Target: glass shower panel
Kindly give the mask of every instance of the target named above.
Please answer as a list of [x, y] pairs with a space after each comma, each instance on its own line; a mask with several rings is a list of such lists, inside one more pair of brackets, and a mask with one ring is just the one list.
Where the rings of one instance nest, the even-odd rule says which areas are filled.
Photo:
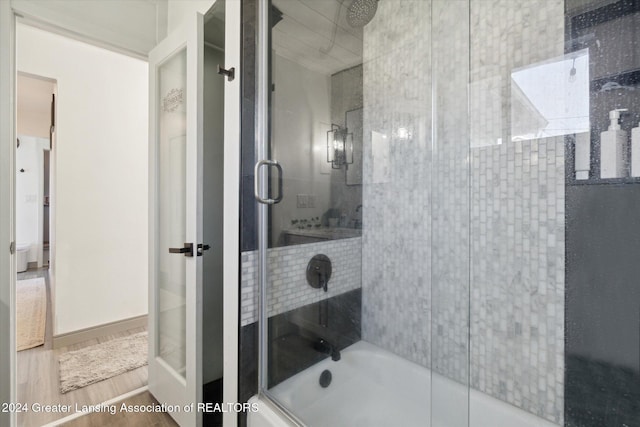
[[[432, 138], [431, 1], [379, 1], [375, 18], [364, 29], [364, 144], [363, 177], [364, 233], [362, 267], [362, 339], [373, 345], [382, 354], [390, 354], [391, 366], [380, 364], [379, 370], [387, 370], [393, 379], [382, 383], [386, 393], [391, 394], [389, 406], [407, 412], [396, 416], [406, 425], [431, 425], [430, 385], [432, 376], [431, 329], [432, 300], [431, 295], [432, 244], [431, 201]], [[411, 369], [412, 375], [406, 375], [404, 369]], [[383, 418], [379, 418], [379, 425], [384, 425]]]
[[465, 0], [432, 0], [432, 30], [433, 120], [433, 130], [432, 157], [430, 170], [431, 202], [428, 208], [431, 218], [431, 343], [430, 347], [432, 376], [431, 388], [432, 426], [464, 427], [469, 425], [469, 314], [470, 294], [469, 271], [470, 228], [469, 211], [469, 191], [470, 187], [468, 87], [469, 73], [469, 2]]
[[565, 55], [565, 2], [561, 0], [470, 0], [469, 104], [470, 120], [470, 290], [470, 424], [483, 420], [488, 425], [501, 425], [501, 412], [518, 417], [520, 426], [542, 426], [563, 425], [564, 406], [565, 196], [565, 141], [588, 129], [585, 93], [589, 76], [585, 75], [587, 59], [582, 53]]
[[[270, 104], [269, 158], [282, 166], [282, 175], [274, 172], [269, 181], [272, 198], [283, 188], [283, 201], [269, 206], [268, 222], [260, 226], [268, 241], [262, 322], [266, 325], [263, 391], [294, 417], [309, 426], [362, 425], [373, 426], [403, 425], [464, 427], [468, 424], [468, 131], [466, 115], [468, 68], [468, 2], [399, 0], [373, 1], [359, 0], [274, 0], [270, 5]], [[449, 25], [455, 26], [455, 47], [464, 53], [452, 59], [450, 49]], [[432, 6], [445, 21], [432, 29]], [[433, 87], [437, 82], [443, 95], [434, 102]], [[433, 106], [444, 111], [457, 108], [448, 115], [437, 116]], [[437, 70], [432, 69], [434, 54], [440, 62]]]
[[[461, 426], [578, 427], [635, 425], [639, 417], [640, 368], [638, 228], [640, 164], [640, 48], [640, 7], [631, 0], [272, 0], [271, 19], [270, 156], [284, 167], [284, 200], [270, 208], [268, 224], [261, 225], [268, 238], [265, 317], [268, 360], [266, 393], [306, 425], [380, 425]], [[269, 180], [274, 193], [279, 185], [277, 174]]]
[[[280, 163], [283, 170], [282, 186], [277, 175], [272, 178], [270, 187], [283, 189], [283, 200], [269, 208], [266, 304], [263, 320], [268, 322], [266, 387], [271, 396], [307, 425], [339, 425], [370, 417], [374, 413], [351, 414], [347, 411], [330, 411], [347, 398], [349, 383], [357, 380], [363, 389], [381, 389], [383, 384], [367, 383], [370, 373], [379, 367], [363, 365], [352, 371], [353, 358], [364, 361], [360, 354], [371, 347], [362, 341], [362, 250], [363, 216], [367, 206], [363, 203], [364, 123], [363, 41], [362, 16], [350, 15], [346, 4], [332, 0], [316, 1], [275, 0], [269, 10], [271, 31], [271, 80], [269, 157]], [[299, 393], [302, 388], [310, 393]]]
[[[269, 156], [279, 162], [284, 171], [282, 180], [283, 200], [269, 207], [269, 244], [272, 248], [361, 237], [362, 229], [362, 122], [363, 109], [362, 56], [362, 29], [350, 27], [347, 22], [346, 8], [334, 0], [307, 1], [289, 0], [273, 0], [271, 10], [271, 50], [270, 63], [272, 88], [270, 103], [270, 133]], [[269, 185], [277, 193], [279, 175], [274, 173]]]
[[[265, 345], [267, 364], [263, 363], [265, 386], [270, 395], [306, 424], [319, 425], [319, 414], [326, 414], [327, 402], [319, 402], [326, 394], [320, 384], [336, 389], [338, 384], [345, 381], [343, 351], [361, 340], [361, 329], [362, 177], [363, 113], [362, 30], [348, 26], [345, 6], [333, 0], [312, 1], [275, 0], [269, 4], [270, 50], [269, 133], [268, 157], [279, 163], [283, 173], [273, 172], [269, 180], [270, 194], [275, 198], [282, 189], [282, 200], [269, 206], [268, 223], [262, 225], [268, 245], [266, 264], [266, 290], [262, 321], [268, 324]], [[299, 394], [300, 387], [315, 390], [312, 394]]]

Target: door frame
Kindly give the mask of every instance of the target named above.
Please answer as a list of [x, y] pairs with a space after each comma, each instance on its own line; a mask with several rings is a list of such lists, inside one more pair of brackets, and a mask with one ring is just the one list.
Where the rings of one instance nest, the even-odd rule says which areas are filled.
[[[22, 17], [9, 1], [0, 1], [0, 344], [9, 341], [9, 348], [0, 346], [0, 401], [15, 402], [17, 388], [15, 320], [15, 301], [16, 257], [9, 251], [9, 244], [15, 240], [15, 151], [16, 77], [17, 73], [15, 49], [16, 17]], [[240, 78], [236, 78], [225, 86], [225, 108], [235, 112], [234, 116], [225, 114], [224, 145], [224, 248], [224, 265], [223, 278], [224, 282], [223, 347], [223, 378], [235, 378], [237, 381], [223, 381], [223, 402], [236, 402], [238, 398], [239, 270], [240, 246], [239, 242], [240, 220], [240, 139], [241, 131]], [[226, 0], [225, 41], [225, 68], [235, 67], [237, 71], [241, 65], [241, 0]], [[57, 23], [40, 23], [35, 16], [24, 21], [51, 32], [69, 36], [83, 42], [140, 58], [135, 52], [127, 52], [86, 36], [78, 34]], [[224, 426], [236, 427], [239, 421], [236, 412], [223, 412]], [[16, 426], [15, 413], [0, 413], [0, 425]]]
[[[9, 1], [0, 1], [0, 219], [0, 279], [0, 346], [3, 350], [0, 354], [0, 402], [16, 402], [16, 367], [15, 304], [16, 267], [15, 245], [15, 156], [16, 145], [14, 142], [16, 137], [15, 120], [16, 103], [15, 26], [16, 18]], [[0, 425], [16, 426], [16, 412], [0, 412]], [[7, 341], [9, 345], [7, 354], [5, 350]]]
[[[239, 373], [238, 368], [239, 326], [240, 250], [240, 238], [241, 216], [240, 208], [241, 152], [241, 77], [225, 82], [224, 101], [224, 150], [223, 233], [223, 307], [223, 402], [238, 402], [238, 391]], [[225, 69], [236, 67], [236, 76], [241, 76], [243, 72], [239, 72], [241, 66], [241, 0], [225, 0]], [[238, 414], [229, 411], [223, 413], [223, 426], [228, 427], [236, 427], [238, 423]], [[224, 380], [233, 377], [233, 381]]]

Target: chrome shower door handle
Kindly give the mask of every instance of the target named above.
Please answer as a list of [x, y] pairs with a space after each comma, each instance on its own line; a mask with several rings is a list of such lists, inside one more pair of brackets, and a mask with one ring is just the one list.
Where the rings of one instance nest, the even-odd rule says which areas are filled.
[[[271, 205], [276, 204], [282, 201], [283, 195], [283, 171], [281, 165], [277, 161], [273, 160], [261, 160], [256, 163], [254, 170], [254, 197], [259, 203]], [[259, 174], [261, 167], [265, 165], [269, 167], [275, 167], [278, 172], [278, 195], [275, 199], [269, 198], [263, 198], [260, 194], [260, 178]]]

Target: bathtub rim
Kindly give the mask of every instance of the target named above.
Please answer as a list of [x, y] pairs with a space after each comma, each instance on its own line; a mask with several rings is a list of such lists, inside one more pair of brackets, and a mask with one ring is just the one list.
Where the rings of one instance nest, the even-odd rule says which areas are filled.
[[[504, 400], [497, 398], [471, 386], [465, 385], [425, 367], [419, 366], [429, 372], [431, 389], [434, 380], [441, 380], [464, 387], [467, 393], [467, 425], [472, 426], [474, 421], [478, 422], [486, 417], [486, 404], [490, 402], [489, 406], [499, 410], [493, 414], [507, 415], [510, 419], [514, 416], [525, 416], [530, 427], [534, 426], [553, 427], [562, 427], [556, 422], [533, 413]], [[308, 426], [300, 418], [295, 415], [269, 390], [260, 390], [257, 394], [251, 397], [250, 401], [264, 404], [271, 413], [280, 418], [278, 423], [271, 426], [304, 427]], [[352, 346], [361, 351], [359, 344], [364, 345], [364, 350], [369, 350], [369, 346], [374, 349], [398, 358], [412, 365], [416, 364], [388, 350], [364, 340], [361, 340], [347, 347], [344, 351], [348, 351]], [[429, 402], [433, 405], [433, 395], [429, 395]], [[295, 375], [300, 375], [303, 371]]]

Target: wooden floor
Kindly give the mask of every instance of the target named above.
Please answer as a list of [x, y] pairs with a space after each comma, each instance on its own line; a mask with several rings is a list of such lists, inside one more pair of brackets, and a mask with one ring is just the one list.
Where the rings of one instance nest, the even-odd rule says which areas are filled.
[[[94, 427], [98, 426], [115, 427], [173, 427], [177, 425], [169, 415], [165, 413], [123, 413], [118, 410], [113, 416], [110, 412], [95, 413], [89, 414], [77, 419], [64, 424], [65, 427]], [[159, 404], [149, 392], [144, 392], [117, 403], [115, 406], [119, 409], [123, 403], [130, 405], [140, 405]]]
[[[47, 314], [45, 338], [45, 345], [18, 352], [17, 357], [17, 392], [18, 402], [26, 403], [30, 406], [34, 403], [49, 405], [61, 404], [66, 405], [95, 405], [147, 385], [147, 367], [145, 366], [109, 379], [64, 394], [60, 394], [57, 356], [62, 353], [109, 340], [118, 337], [143, 331], [144, 327], [121, 333], [54, 350], [52, 348], [51, 294], [46, 269], [17, 274], [18, 280], [44, 276], [47, 288]], [[35, 412], [31, 411], [18, 414], [18, 427], [37, 427], [72, 414], [69, 413]], [[162, 426], [171, 424], [154, 423], [148, 424], [127, 424], [123, 422], [103, 425], [119, 425]], [[104, 424], [89, 424], [93, 426], [98, 426]]]

